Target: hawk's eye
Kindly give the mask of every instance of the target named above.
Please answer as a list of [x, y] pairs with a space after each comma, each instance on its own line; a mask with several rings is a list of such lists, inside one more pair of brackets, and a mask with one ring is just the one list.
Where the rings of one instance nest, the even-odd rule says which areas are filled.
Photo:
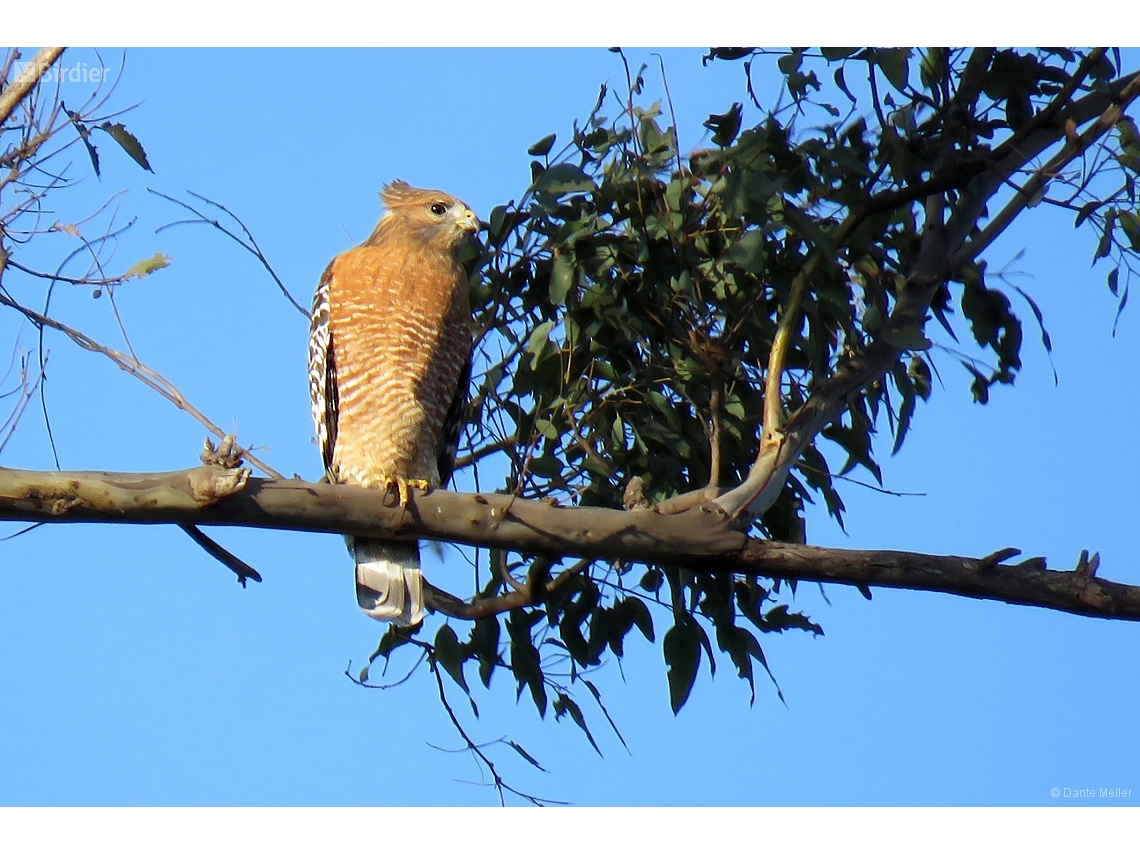
[[442, 216], [446, 212], [447, 208], [446, 205], [440, 202], [437, 202], [432, 205], [430, 209], [432, 213], [438, 216]]

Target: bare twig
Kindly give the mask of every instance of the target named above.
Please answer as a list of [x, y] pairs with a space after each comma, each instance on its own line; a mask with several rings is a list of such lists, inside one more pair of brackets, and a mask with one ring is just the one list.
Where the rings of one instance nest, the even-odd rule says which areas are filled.
[[987, 572], [1010, 558], [1014, 557], [1021, 554], [1021, 550], [1013, 547], [1008, 547], [996, 551], [978, 560], [977, 563], [979, 572]]
[[46, 361], [46, 357], [41, 363], [41, 368], [34, 379], [29, 382], [28, 375], [28, 356], [21, 357], [19, 395], [11, 413], [0, 428], [5, 433], [0, 441], [0, 452], [6, 447], [19, 423], [26, 408], [43, 379], [44, 375], [42, 366]]
[[866, 488], [882, 494], [898, 497], [919, 497], [926, 496], [926, 492], [895, 491], [857, 479], [847, 476], [825, 471], [816, 467], [809, 466], [801, 461], [797, 463], [797, 468], [819, 474], [834, 480], [840, 480]]
[[[5, 293], [0, 293], [0, 304], [17, 310], [39, 327], [49, 327], [65, 334], [76, 344], [84, 349], [106, 356], [122, 369], [131, 374], [179, 408], [190, 414], [219, 439], [224, 439], [227, 435], [189, 402], [175, 386], [152, 369], [130, 356], [99, 344], [88, 336], [52, 318], [21, 305]], [[244, 456], [249, 462], [274, 479], [285, 478], [247, 451]]]
[[244, 239], [227, 228], [217, 219], [209, 217], [189, 204], [158, 191], [148, 188], [148, 192], [182, 207], [196, 215], [198, 219], [173, 222], [156, 229], [156, 234], [175, 225], [200, 223], [210, 225], [230, 238], [258, 260], [271, 277], [287, 301], [307, 319], [310, 313], [290, 293], [265, 256], [253, 235], [241, 219], [220, 203], [191, 191], [186, 191], [192, 196], [219, 209], [235, 221], [245, 236]]
[[662, 82], [669, 108], [670, 119], [672, 123], [673, 138], [678, 176], [684, 176], [686, 171], [682, 159], [678, 128], [678, 122], [668, 83], [663, 56], [658, 53], [650, 53], [658, 59]]
[[780, 396], [781, 382], [790, 342], [800, 318], [800, 308], [809, 282], [817, 272], [822, 262], [821, 249], [817, 247], [794, 279], [769, 352], [768, 366], [765, 379], [763, 431], [761, 441], [761, 454], [780, 442], [779, 432], [783, 424], [783, 407]]
[[227, 550], [192, 524], [180, 524], [179, 528], [185, 533], [208, 554], [235, 573], [240, 584], [245, 587], [248, 578], [258, 582], [262, 582], [262, 577], [255, 569]]
[[566, 803], [534, 796], [516, 789], [508, 785], [496, 769], [492, 762], [480, 748], [468, 735], [459, 721], [447, 699], [440, 668], [437, 662], [434, 647], [424, 642], [413, 639], [408, 640], [428, 652], [430, 670], [436, 681], [439, 699], [456, 731], [464, 742], [467, 749], [485, 766], [492, 777], [494, 786], [500, 798], [501, 805], [505, 806], [505, 793], [509, 792], [539, 807], [555, 804], [566, 804]]
[[368, 689], [385, 690], [398, 687], [408, 681], [426, 658], [428, 654], [425, 649], [405, 675], [405, 676], [394, 682], [385, 684], [379, 684], [369, 683], [357, 678], [351, 674], [352, 664], [350, 660], [343, 675], [347, 677], [358, 686]]
[[457, 471], [470, 466], [482, 459], [500, 451], [513, 447], [517, 441], [517, 434], [511, 434], [510, 436], [489, 443], [474, 450], [470, 453], [456, 458], [453, 471]]
[[515, 591], [524, 595], [529, 593], [529, 587], [525, 582], [521, 582], [515, 579], [508, 569], [506, 559], [506, 553], [502, 551], [498, 551], [498, 569], [501, 579]]

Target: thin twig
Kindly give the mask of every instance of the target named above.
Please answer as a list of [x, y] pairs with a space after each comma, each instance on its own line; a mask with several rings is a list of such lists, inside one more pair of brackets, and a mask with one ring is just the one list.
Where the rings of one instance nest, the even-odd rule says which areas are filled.
[[9, 258], [6, 265], [32, 276], [62, 283], [95, 287], [102, 287], [120, 284], [126, 280], [121, 276], [97, 279], [89, 278], [80, 279], [42, 272], [25, 266]]
[[498, 569], [501, 579], [517, 592], [521, 594], [528, 594], [529, 590], [528, 585], [515, 579], [507, 567], [505, 551], [498, 551]]
[[797, 463], [797, 468], [825, 476], [831, 479], [844, 481], [873, 490], [882, 494], [900, 497], [922, 497], [928, 494], [924, 492], [906, 492], [894, 491], [843, 475], [831, 473], [806, 464], [801, 461]]
[[[0, 292], [0, 304], [17, 310], [39, 327], [49, 327], [65, 334], [75, 343], [84, 349], [104, 355], [121, 368], [131, 374], [179, 408], [190, 414], [218, 438], [223, 439], [228, 435], [189, 402], [175, 386], [155, 371], [132, 357], [100, 344], [81, 332], [45, 315], [23, 306], [14, 300], [6, 293]], [[284, 480], [284, 476], [274, 470], [247, 451], [244, 458], [273, 479]]]
[[238, 581], [245, 588], [247, 579], [252, 579], [257, 582], [262, 582], [262, 577], [255, 569], [227, 550], [192, 524], [180, 524], [179, 528], [185, 533], [209, 555], [235, 573]]
[[230, 238], [258, 260], [274, 281], [284, 297], [308, 320], [310, 313], [290, 293], [265, 256], [253, 235], [242, 220], [221, 204], [192, 191], [186, 191], [192, 196], [221, 210], [238, 224], [248, 240], [244, 240], [224, 226], [216, 219], [210, 218], [189, 204], [158, 191], [148, 188], [149, 192], [186, 209], [195, 214], [200, 219], [180, 221], [169, 223], [156, 229], [156, 234], [175, 225], [200, 223], [212, 226]]
[[539, 807], [554, 804], [564, 805], [568, 803], [533, 796], [518, 790], [508, 785], [497, 771], [493, 763], [473, 740], [468, 735], [459, 721], [447, 699], [440, 668], [437, 663], [434, 647], [428, 643], [409, 638], [410, 643], [414, 644], [427, 651], [430, 672], [434, 675], [437, 684], [438, 696], [453, 726], [464, 742], [466, 746], [486, 767], [493, 779], [493, 784], [499, 796], [501, 805], [505, 807], [505, 792], [509, 792]]
[[677, 129], [679, 123], [677, 119], [674, 106], [668, 84], [663, 57], [658, 52], [650, 54], [658, 59], [661, 76], [672, 123], [673, 136], [678, 176], [685, 176], [685, 171], [681, 155], [679, 135]]
[[408, 681], [419, 667], [428, 654], [425, 650], [405, 675], [404, 677], [392, 683], [384, 684], [375, 684], [366, 682], [359, 679], [351, 674], [352, 663], [350, 659], [345, 671], [344, 675], [357, 685], [363, 688], [385, 690], [397, 687]]
[[482, 459], [495, 453], [509, 448], [517, 443], [517, 434], [512, 434], [507, 437], [490, 443], [474, 450], [469, 454], [456, 458], [452, 472], [457, 471], [472, 465]]
[[[29, 385], [27, 377], [28, 359], [26, 355], [21, 361], [20, 394], [11, 413], [0, 429], [6, 431], [0, 443], [0, 452], [5, 448], [13, 435], [27, 406], [44, 377], [42, 368], [36, 377]], [[41, 365], [47, 361], [45, 359]]]

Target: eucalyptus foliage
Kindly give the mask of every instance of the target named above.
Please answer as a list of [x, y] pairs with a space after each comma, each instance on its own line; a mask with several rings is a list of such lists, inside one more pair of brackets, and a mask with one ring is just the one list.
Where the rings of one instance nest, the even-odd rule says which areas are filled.
[[[718, 47], [705, 62], [741, 62], [743, 101], [707, 118], [707, 148], [681, 153], [667, 105], [644, 103], [644, 67], [618, 95], [602, 87], [596, 105], [560, 149], [554, 132], [531, 146], [529, 186], [519, 200], [493, 209], [471, 282], [479, 336], [468, 448], [481, 473], [509, 471], [504, 485], [481, 483], [525, 499], [633, 509], [655, 505], [699, 489], [715, 494], [745, 481], [762, 444], [772, 344], [783, 321], [792, 333], [781, 368], [778, 412], [790, 420], [841, 366], [877, 348], [890, 357], [800, 453], [777, 501], [742, 523], [764, 538], [803, 543], [805, 503], [820, 500], [842, 525], [844, 504], [836, 477], [860, 468], [881, 484], [881, 455], [899, 451], [915, 421], [917, 403], [930, 397], [934, 372], [959, 362], [974, 399], [985, 404], [995, 384], [1013, 384], [1021, 365], [1025, 318], [1049, 350], [1043, 315], [1027, 292], [989, 272], [983, 253], [1009, 210], [1011, 220], [1041, 202], [1072, 209], [1076, 225], [1097, 232], [1095, 259], [1109, 259], [1108, 285], [1124, 307], [1140, 240], [1135, 189], [1140, 143], [1134, 122], [1125, 115], [1078, 164], [1041, 179], [1042, 140], [1075, 147], [1080, 143], [1077, 99], [1103, 96], [1105, 106], [1129, 101], [1118, 55], [1109, 50], [797, 49], [782, 52]], [[662, 643], [673, 710], [685, 704], [702, 660], [715, 672], [720, 650], [752, 687], [755, 667], [768, 669], [759, 636], [791, 629], [821, 634], [822, 629], [790, 604], [794, 582], [725, 573], [710, 565], [601, 562], [562, 566], [558, 557], [491, 552], [476, 596], [491, 598], [524, 571], [527, 585], [548, 586], [538, 605], [480, 617], [462, 640], [448, 623], [435, 636], [436, 659], [466, 692], [465, 662], [474, 661], [483, 684], [504, 668], [544, 715], [549, 705], [590, 733], [575, 697], [601, 696], [587, 675], [610, 656], [622, 657], [631, 632]], [[963, 230], [916, 321], [891, 320], [931, 229]], [[764, 105], [755, 97], [751, 75], [772, 61], [784, 79], [777, 103]], [[376, 654], [385, 656], [407, 639], [392, 629]], [[971, 221], [959, 215], [973, 193], [982, 199]], [[999, 166], [1026, 155], [987, 190]]]

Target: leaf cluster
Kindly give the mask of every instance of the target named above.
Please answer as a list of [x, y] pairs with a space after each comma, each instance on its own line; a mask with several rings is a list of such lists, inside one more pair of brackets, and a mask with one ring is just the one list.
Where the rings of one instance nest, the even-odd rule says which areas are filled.
[[[1041, 312], [1028, 293], [991, 273], [983, 259], [966, 258], [938, 287], [930, 310], [950, 342], [935, 346], [921, 325], [892, 323], [892, 312], [914, 268], [932, 217], [983, 181], [993, 162], [1062, 119], [1053, 101], [1105, 88], [1120, 61], [1104, 50], [801, 49], [774, 53], [782, 85], [779, 103], [763, 108], [751, 83], [756, 63], [774, 51], [714, 48], [705, 61], [743, 61], [749, 96], [761, 115], [750, 125], [743, 101], [706, 119], [709, 147], [684, 154], [663, 103], [645, 103], [645, 67], [628, 76], [628, 91], [614, 95], [603, 85], [595, 106], [559, 150], [553, 132], [530, 146], [530, 184], [521, 198], [491, 211], [484, 250], [471, 274], [480, 366], [468, 440], [483, 473], [493, 459], [506, 462], [505, 492], [552, 502], [634, 508], [657, 505], [694, 490], [720, 490], [745, 480], [760, 443], [766, 410], [764, 388], [777, 329], [789, 314], [792, 336], [781, 372], [779, 412], [795, 413], [839, 366], [884, 341], [899, 354], [886, 373], [851, 397], [845, 413], [804, 450], [778, 501], [753, 523], [762, 537], [804, 542], [804, 505], [820, 497], [841, 525], [844, 504], [835, 480], [859, 466], [882, 484], [876, 435], [885, 426], [898, 453], [913, 423], [918, 401], [929, 398], [940, 352], [965, 366], [974, 398], [984, 404], [994, 383], [1011, 384], [1021, 367], [1022, 326], [1016, 300], [1030, 307], [1047, 350], [1051, 346]], [[482, 617], [466, 642], [446, 645], [453, 663], [476, 659], [485, 684], [496, 667], [507, 667], [543, 713], [556, 667], [572, 683], [610, 652], [620, 657], [635, 611], [648, 640], [655, 637], [642, 599], [660, 606], [672, 623], [662, 639], [673, 709], [685, 703], [703, 658], [715, 670], [714, 643], [751, 687], [754, 662], [768, 668], [756, 633], [793, 628], [821, 633], [819, 626], [778, 599], [795, 591], [778, 580], [738, 579], [709, 567], [654, 566], [647, 569], [618, 564], [594, 564], [548, 584], [541, 610], [510, 612], [503, 634]], [[1039, 201], [1068, 204], [1100, 189], [1113, 168], [1127, 180], [1078, 210], [1117, 242], [1136, 239], [1132, 203], [1137, 140], [1133, 124], [1122, 121], [1113, 161], [1087, 164], [1068, 201], [1045, 195]], [[494, 554], [487, 597], [505, 585]], [[506, 573], [524, 573], [533, 556], [519, 556]]]

